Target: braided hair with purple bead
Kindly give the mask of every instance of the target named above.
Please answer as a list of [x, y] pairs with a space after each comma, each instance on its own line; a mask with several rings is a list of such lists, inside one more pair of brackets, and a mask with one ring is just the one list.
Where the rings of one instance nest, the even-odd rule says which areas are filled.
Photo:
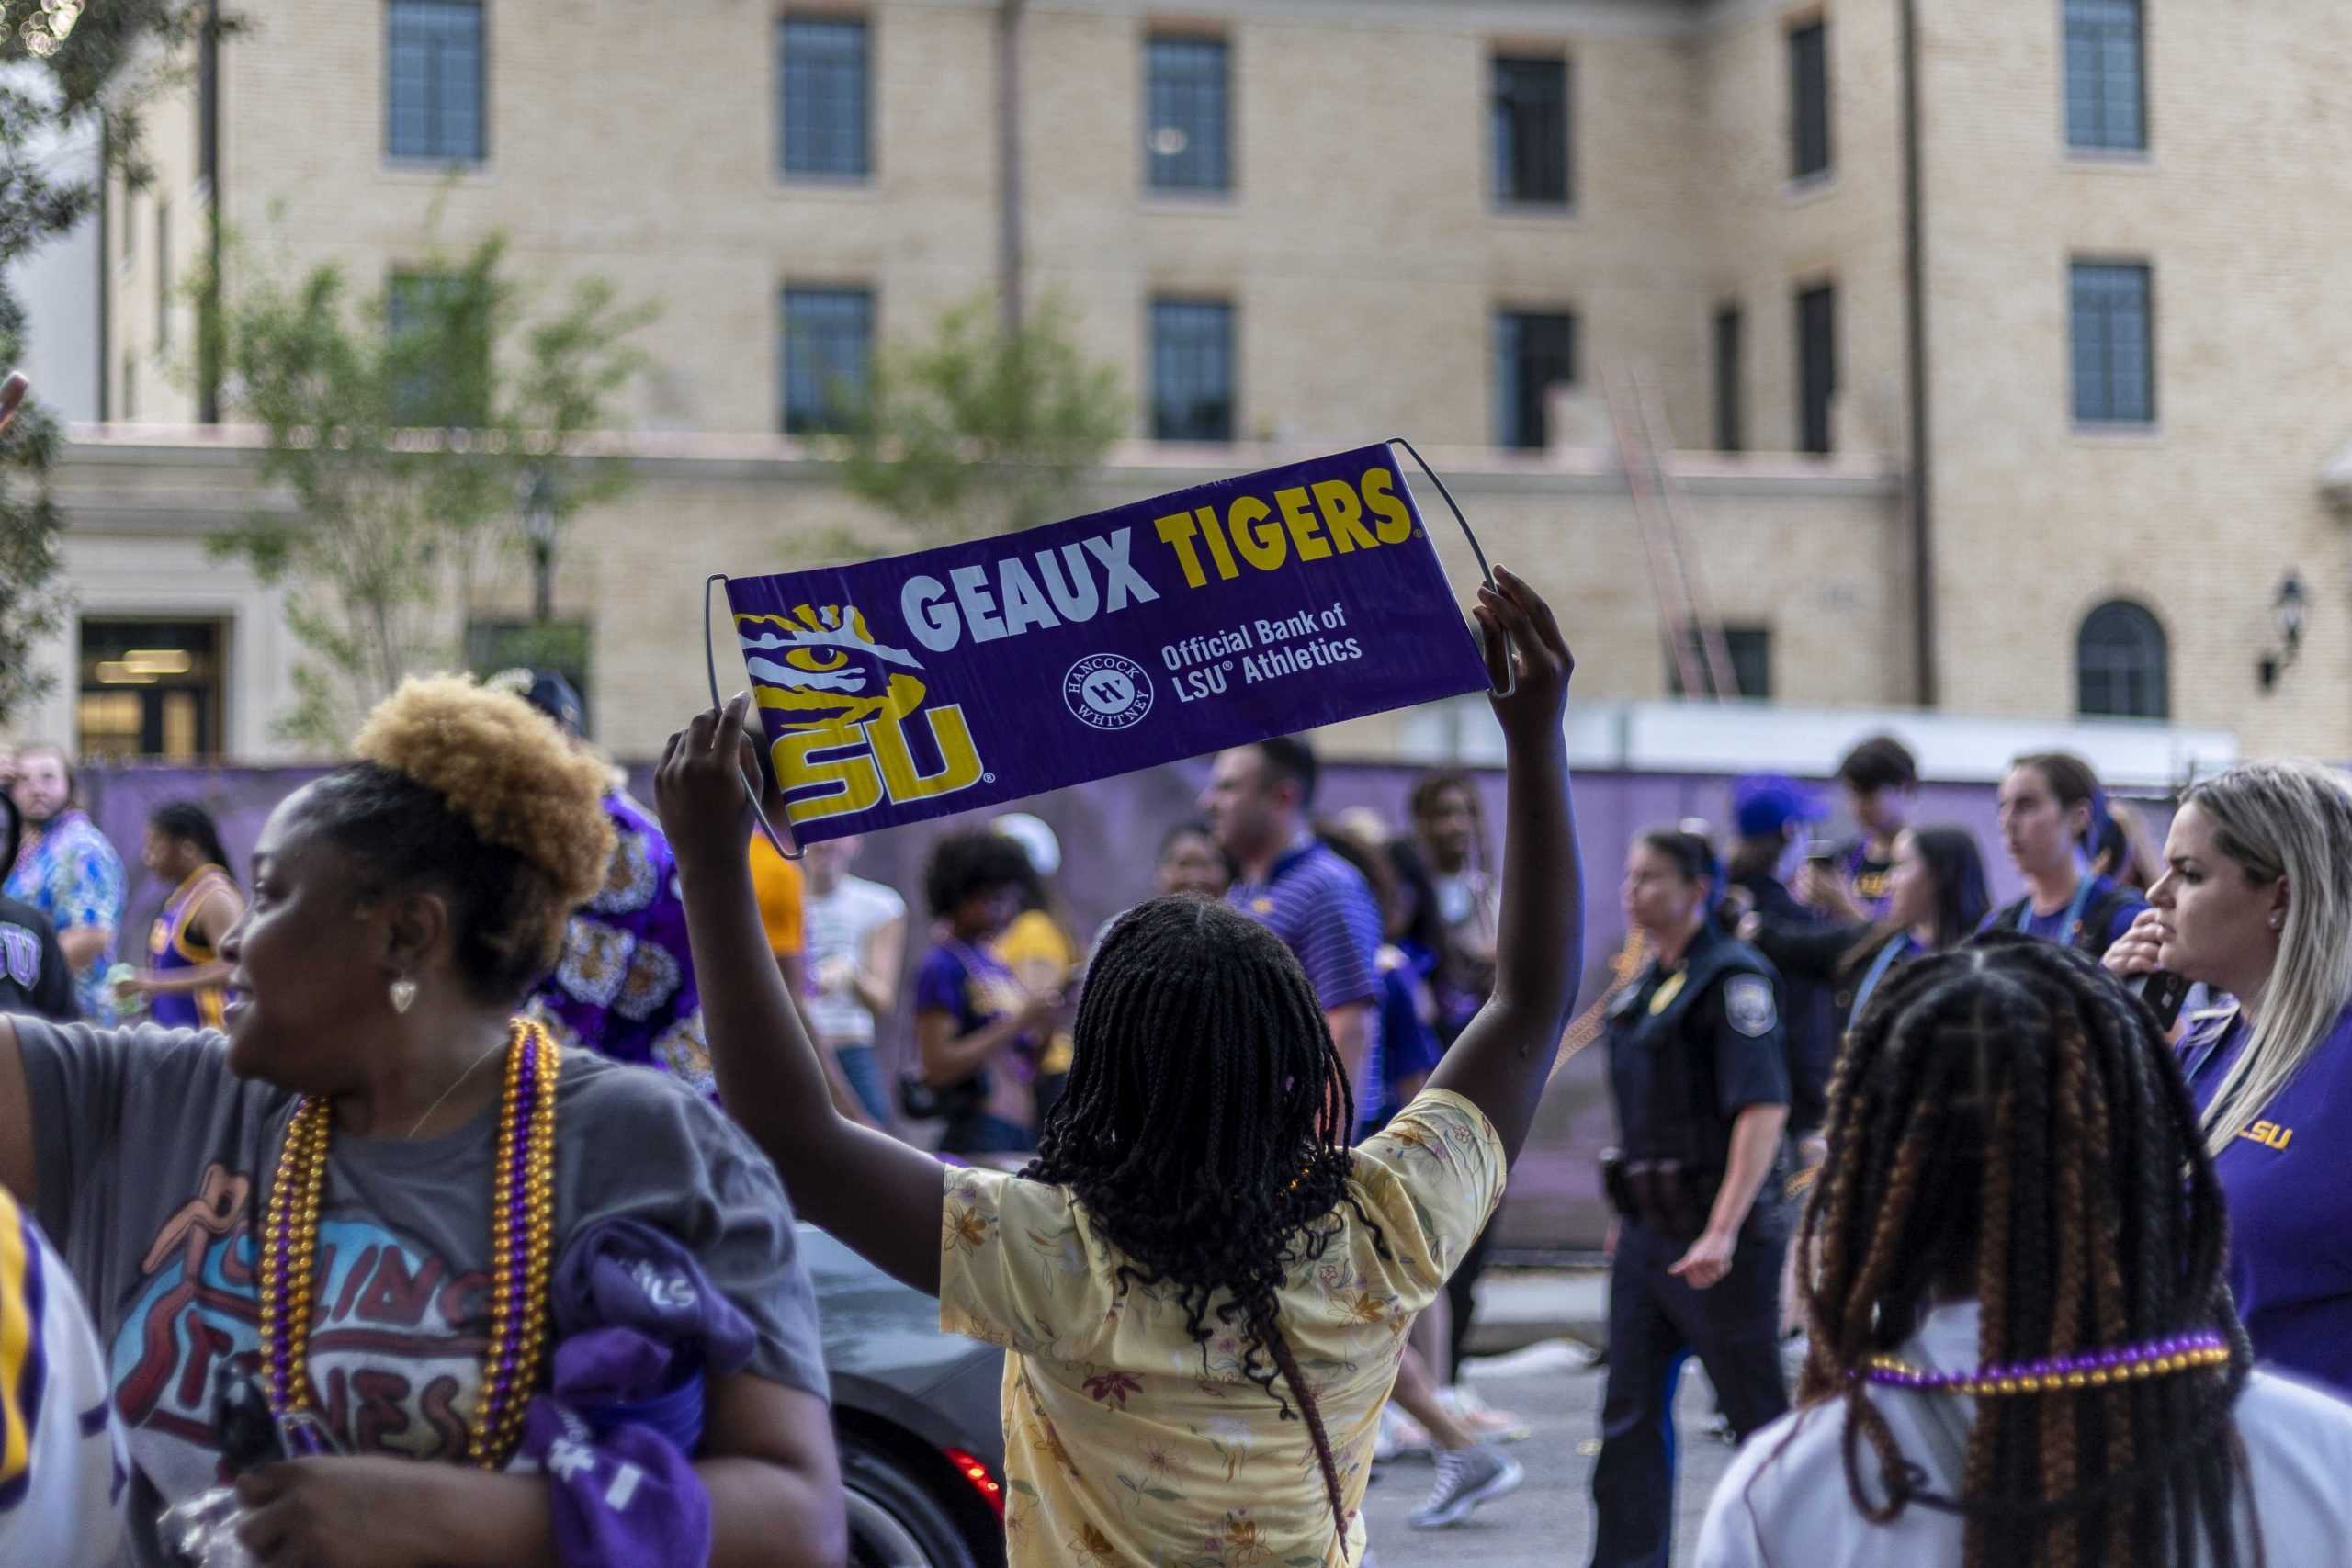
[[[2231, 1512], [2246, 1467], [2231, 1411], [2251, 1371], [2251, 1350], [2227, 1292], [2224, 1203], [2188, 1093], [2148, 1009], [2072, 949], [2001, 932], [1897, 970], [1852, 1026], [1830, 1089], [1829, 1156], [1800, 1233], [1810, 1343], [1799, 1403], [1844, 1403], [1844, 1463], [1852, 1501], [1867, 1519], [1885, 1524], [1913, 1504], [1962, 1515], [1968, 1568], [2185, 1568], [2194, 1562], [2235, 1568], [2242, 1555]], [[1909, 1382], [1935, 1398], [1967, 1390], [1889, 1372], [1889, 1360], [1939, 1300], [1979, 1303], [1979, 1369], [1969, 1381], [2012, 1376], [2021, 1386], [1978, 1400], [1961, 1485], [1950, 1495], [1931, 1492], [1875, 1404], [1871, 1383]]]

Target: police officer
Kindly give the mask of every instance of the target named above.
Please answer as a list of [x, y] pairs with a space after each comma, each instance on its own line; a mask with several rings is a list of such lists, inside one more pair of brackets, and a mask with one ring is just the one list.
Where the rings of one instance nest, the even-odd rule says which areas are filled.
[[1596, 1509], [1595, 1568], [1668, 1568], [1673, 1508], [1672, 1400], [1682, 1361], [1694, 1352], [1703, 1364], [1736, 1437], [1743, 1440], [1788, 1408], [1777, 1338], [1781, 1264], [1791, 1224], [1781, 1191], [1790, 1089], [1774, 970], [1759, 953], [1724, 932], [1713, 914], [1724, 876], [1706, 839], [1683, 830], [1646, 832], [1630, 849], [1623, 897], [1626, 916], [1649, 944], [1651, 960], [1611, 1007], [1608, 1032], [1611, 1085], [1620, 1128], [1620, 1147], [1604, 1157], [1604, 1181], [1621, 1221], [1612, 1268], [1601, 1449], [1591, 1483]]

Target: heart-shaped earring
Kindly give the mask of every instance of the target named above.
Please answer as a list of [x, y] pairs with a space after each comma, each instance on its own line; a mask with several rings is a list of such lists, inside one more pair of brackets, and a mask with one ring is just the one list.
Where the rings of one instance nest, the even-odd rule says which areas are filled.
[[403, 1015], [409, 1011], [414, 1001], [418, 987], [413, 979], [404, 977], [391, 982], [389, 988], [390, 1003], [394, 1011]]

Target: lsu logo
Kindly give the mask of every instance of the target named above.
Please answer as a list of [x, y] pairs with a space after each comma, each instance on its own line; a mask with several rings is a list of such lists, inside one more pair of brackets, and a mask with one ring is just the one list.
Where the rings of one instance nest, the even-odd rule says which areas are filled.
[[[758, 702], [786, 731], [771, 751], [792, 824], [865, 812], [887, 801], [900, 804], [953, 794], [980, 783], [985, 773], [959, 704], [923, 709], [926, 692], [920, 661], [907, 650], [877, 643], [859, 609], [850, 605], [800, 606], [788, 615], [741, 614], [736, 618]], [[925, 772], [909, 740], [909, 722], [920, 713], [938, 761], [934, 771]]]

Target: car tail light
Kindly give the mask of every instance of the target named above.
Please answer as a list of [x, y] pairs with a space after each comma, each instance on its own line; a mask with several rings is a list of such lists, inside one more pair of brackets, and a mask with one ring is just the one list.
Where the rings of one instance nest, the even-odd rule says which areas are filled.
[[976, 1456], [959, 1449], [949, 1448], [944, 1450], [945, 1457], [1001, 1520], [1004, 1509], [1003, 1485]]

